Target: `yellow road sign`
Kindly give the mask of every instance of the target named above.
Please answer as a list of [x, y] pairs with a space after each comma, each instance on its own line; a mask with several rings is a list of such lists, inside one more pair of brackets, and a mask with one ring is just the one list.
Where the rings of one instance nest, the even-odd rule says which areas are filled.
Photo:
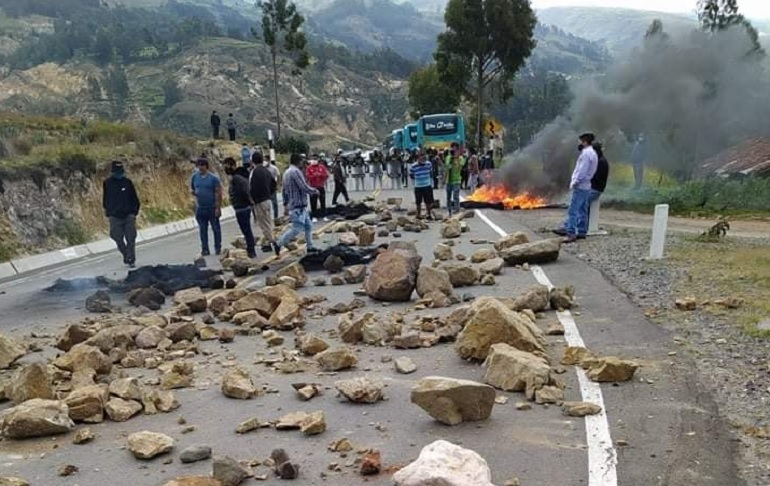
[[494, 119], [488, 119], [485, 123], [484, 128], [485, 134], [490, 137], [495, 137], [502, 134], [503, 128], [502, 124], [498, 121]]

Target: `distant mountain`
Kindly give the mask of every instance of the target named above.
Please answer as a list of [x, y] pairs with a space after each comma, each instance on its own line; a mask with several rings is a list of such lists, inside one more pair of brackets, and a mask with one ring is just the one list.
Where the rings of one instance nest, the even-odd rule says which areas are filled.
[[674, 33], [699, 27], [694, 17], [676, 14], [629, 9], [588, 7], [555, 7], [536, 11], [538, 18], [542, 23], [556, 26], [565, 31], [576, 36], [592, 41], [602, 43], [613, 53], [623, 52], [638, 45], [642, 40], [647, 29], [654, 19], [658, 19], [662, 21], [666, 31]]

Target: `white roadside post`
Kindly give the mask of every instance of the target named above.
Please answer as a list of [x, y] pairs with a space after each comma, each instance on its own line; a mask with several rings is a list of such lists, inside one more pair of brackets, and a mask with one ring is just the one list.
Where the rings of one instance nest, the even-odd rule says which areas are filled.
[[590, 206], [589, 213], [588, 231], [587, 234], [589, 236], [603, 236], [608, 234], [608, 232], [600, 229], [599, 227], [600, 211], [600, 199], [595, 199], [597, 200], [592, 201]]
[[274, 143], [273, 131], [270, 129], [268, 129], [267, 132], [268, 141], [269, 145], [269, 158], [271, 163], [275, 162], [276, 160], [276, 156], [275, 152]]
[[668, 204], [658, 204], [655, 208], [653, 224], [652, 237], [649, 259], [659, 259], [663, 258], [669, 208]]

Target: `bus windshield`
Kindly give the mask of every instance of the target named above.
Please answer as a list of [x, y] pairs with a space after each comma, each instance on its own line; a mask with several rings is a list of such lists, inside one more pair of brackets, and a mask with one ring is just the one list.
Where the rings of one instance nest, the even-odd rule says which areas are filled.
[[458, 129], [458, 115], [438, 115], [436, 116], [424, 117], [421, 121], [424, 135], [428, 136], [447, 135], [456, 133]]
[[419, 144], [418, 143], [418, 130], [416, 125], [410, 125], [407, 127], [409, 140], [411, 145]]

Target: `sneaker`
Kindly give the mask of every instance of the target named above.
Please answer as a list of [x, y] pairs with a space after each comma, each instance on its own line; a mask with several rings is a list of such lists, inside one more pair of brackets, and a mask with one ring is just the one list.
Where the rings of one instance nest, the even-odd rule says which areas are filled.
[[577, 235], [577, 239], [580, 240], [585, 240], [587, 237], [587, 235], [579, 235], [581, 234]]
[[208, 250], [204, 250], [201, 252], [201, 256], [210, 256], [210, 251]]
[[312, 218], [312, 223], [317, 223], [318, 221], [318, 219], [316, 218]]
[[552, 234], [553, 233], [559, 236], [567, 236], [567, 233], [565, 229], [561, 228], [557, 229], [552, 230]]
[[219, 256], [220, 254], [221, 256], [221, 249], [217, 249], [215, 252], [215, 255]]
[[564, 241], [564, 243], [566, 243], [568, 244], [576, 242], [578, 238], [577, 237], [576, 235], [568, 235]]

